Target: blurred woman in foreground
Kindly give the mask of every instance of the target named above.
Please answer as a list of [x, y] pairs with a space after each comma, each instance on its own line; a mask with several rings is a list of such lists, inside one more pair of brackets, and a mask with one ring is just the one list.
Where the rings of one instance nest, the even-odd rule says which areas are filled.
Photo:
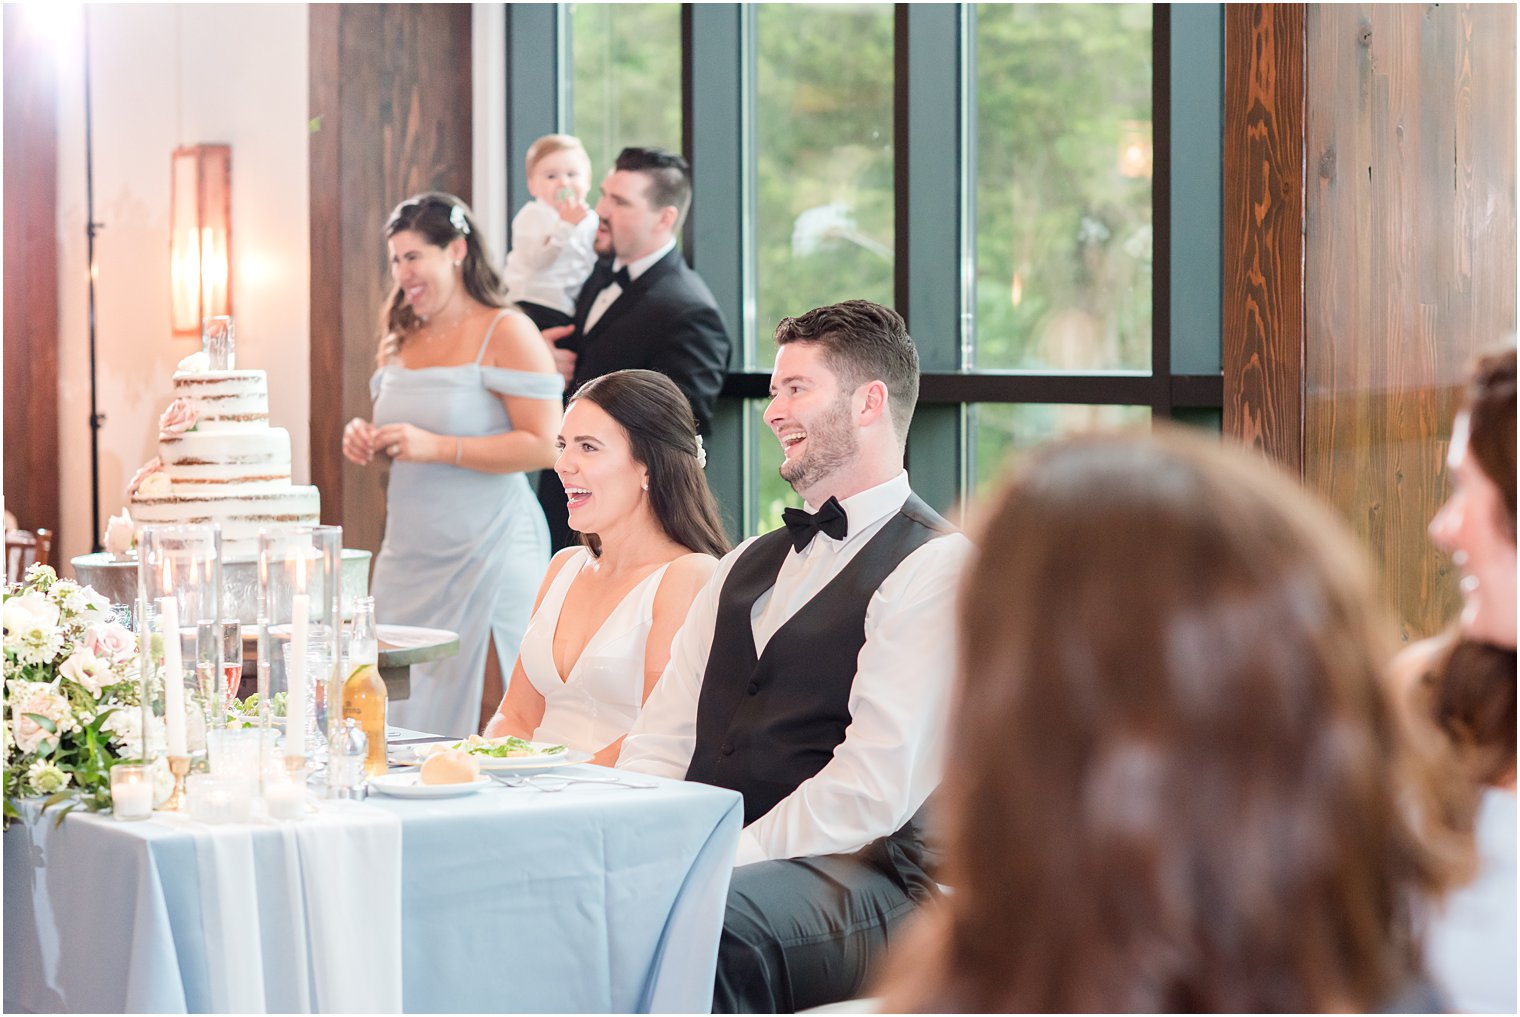
[[1338, 522], [1260, 460], [1181, 433], [1082, 438], [1038, 452], [994, 504], [960, 606], [960, 692], [947, 772], [940, 791], [949, 821], [945, 880], [955, 891], [892, 963], [885, 1008], [890, 1011], [1361, 1011], [1408, 1005], [1430, 1009], [1410, 920], [1414, 898], [1443, 887], [1446, 870], [1409, 822], [1416, 773], [1381, 681], [1391, 644], [1357, 548]]
[[1454, 892], [1433, 917], [1427, 936], [1431, 975], [1456, 1009], [1477, 1012], [1516, 1012], [1517, 897], [1516, 700], [1516, 349], [1511, 345], [1479, 358], [1463, 408], [1454, 421], [1449, 456], [1450, 496], [1430, 525], [1431, 540], [1450, 554], [1461, 575], [1463, 610], [1454, 632], [1410, 647], [1397, 661], [1395, 678], [1417, 715], [1441, 734], [1448, 768], [1460, 796], [1452, 817], [1458, 830], [1474, 838], [1479, 859], [1476, 880]]

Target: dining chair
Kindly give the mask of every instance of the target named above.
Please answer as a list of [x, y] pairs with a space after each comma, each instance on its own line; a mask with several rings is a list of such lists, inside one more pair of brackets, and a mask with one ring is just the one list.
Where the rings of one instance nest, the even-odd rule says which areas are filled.
[[53, 534], [48, 529], [39, 528], [34, 532], [23, 530], [8, 530], [5, 535], [6, 563], [6, 576], [9, 583], [19, 582], [32, 563], [48, 564]]

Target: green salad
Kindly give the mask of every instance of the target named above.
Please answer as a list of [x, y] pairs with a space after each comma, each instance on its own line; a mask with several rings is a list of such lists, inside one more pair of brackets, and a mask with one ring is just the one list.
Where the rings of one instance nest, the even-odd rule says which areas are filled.
[[[243, 700], [233, 699], [229, 702], [228, 717], [230, 726], [235, 726], [239, 723], [244, 727], [254, 727], [258, 721], [260, 697], [256, 691]], [[273, 717], [284, 717], [287, 711], [286, 692], [282, 691], [273, 694], [270, 698]]]
[[507, 736], [496, 739], [483, 739], [476, 735], [465, 741], [450, 746], [477, 755], [498, 758], [553, 755], [565, 752], [567, 747], [563, 744], [543, 747], [536, 746], [531, 742], [515, 736]]

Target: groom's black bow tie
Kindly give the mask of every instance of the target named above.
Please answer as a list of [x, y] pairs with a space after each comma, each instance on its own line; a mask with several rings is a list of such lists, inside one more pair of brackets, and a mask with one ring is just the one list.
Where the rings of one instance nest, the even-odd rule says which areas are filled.
[[631, 284], [631, 280], [627, 266], [619, 268], [611, 273], [608, 282], [608, 286], [616, 284], [626, 291]]
[[842, 540], [848, 532], [847, 514], [835, 497], [831, 496], [822, 505], [816, 513], [810, 513], [802, 509], [788, 507], [783, 510], [783, 521], [788, 530], [795, 550], [800, 552], [807, 547], [819, 531], [836, 540]]

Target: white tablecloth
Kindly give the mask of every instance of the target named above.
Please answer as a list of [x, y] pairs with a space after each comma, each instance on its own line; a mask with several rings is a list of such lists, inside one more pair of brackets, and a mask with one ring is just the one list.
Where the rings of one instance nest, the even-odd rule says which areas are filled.
[[[416, 801], [379, 798], [346, 809], [378, 820], [391, 815], [400, 823], [401, 995], [407, 1012], [529, 1011], [570, 1012], [705, 1011], [710, 1004], [718, 936], [742, 815], [739, 796], [721, 789], [663, 780], [655, 791], [579, 785], [557, 794], [495, 786], [462, 798]], [[208, 938], [211, 886], [230, 886], [220, 869], [247, 847], [262, 914], [266, 889], [291, 885], [283, 869], [292, 830], [320, 844], [323, 828], [312, 822], [190, 829], [182, 819], [121, 823], [106, 817], [71, 815], [55, 830], [51, 816], [14, 824], [4, 837], [4, 999], [6, 1011], [187, 1012], [303, 1008], [288, 953], [251, 943], [240, 961], [262, 977], [227, 970], [227, 954]], [[311, 938], [307, 963], [319, 963], [320, 943], [342, 934], [362, 942], [373, 930], [360, 919]], [[314, 992], [306, 997], [324, 1009], [349, 1009], [357, 1004]], [[358, 856], [347, 862], [368, 872], [373, 860]], [[262, 983], [264, 1000], [250, 987]]]

